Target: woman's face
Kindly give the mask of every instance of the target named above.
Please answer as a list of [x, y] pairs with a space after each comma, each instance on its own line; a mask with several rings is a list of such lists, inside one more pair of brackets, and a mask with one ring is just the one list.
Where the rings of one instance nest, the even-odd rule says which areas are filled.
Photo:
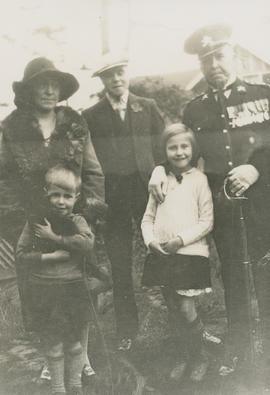
[[56, 79], [46, 76], [38, 78], [32, 86], [33, 92], [33, 102], [35, 106], [39, 111], [46, 112], [53, 110], [56, 106], [59, 100], [60, 94], [60, 87], [59, 83]]

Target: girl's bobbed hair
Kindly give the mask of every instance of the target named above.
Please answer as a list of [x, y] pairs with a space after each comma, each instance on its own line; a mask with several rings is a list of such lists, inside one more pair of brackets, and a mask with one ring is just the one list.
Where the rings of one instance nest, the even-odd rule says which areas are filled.
[[165, 129], [162, 136], [162, 145], [164, 149], [165, 155], [166, 157], [166, 150], [167, 144], [170, 138], [171, 138], [178, 135], [182, 135], [186, 137], [190, 141], [192, 148], [192, 156], [191, 165], [196, 167], [200, 156], [199, 148], [194, 134], [193, 131], [182, 123], [178, 122], [180, 123], [175, 123], [168, 126]]

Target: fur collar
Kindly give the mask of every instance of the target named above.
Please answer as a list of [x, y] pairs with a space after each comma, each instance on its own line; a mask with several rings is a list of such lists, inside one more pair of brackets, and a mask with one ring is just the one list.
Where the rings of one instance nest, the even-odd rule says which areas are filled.
[[4, 120], [3, 125], [3, 134], [12, 156], [12, 160], [17, 166], [17, 170], [22, 178], [32, 183], [34, 182], [34, 175], [41, 177], [48, 169], [58, 163], [60, 163], [71, 168], [80, 175], [82, 162], [82, 157], [86, 139], [88, 135], [88, 129], [82, 117], [76, 112], [70, 108], [60, 106], [56, 108], [56, 125], [55, 130], [51, 136], [49, 146], [45, 148], [43, 137], [37, 119], [31, 114], [18, 109], [12, 112], [9, 117]]
[[[42, 135], [38, 121], [31, 113], [18, 109], [12, 112], [3, 122], [3, 126], [5, 137], [9, 140], [17, 141], [34, 140], [42, 140]], [[56, 109], [56, 127], [52, 137], [62, 138], [66, 136], [70, 139], [78, 139], [87, 135], [87, 128], [81, 116], [69, 107], [59, 106]]]

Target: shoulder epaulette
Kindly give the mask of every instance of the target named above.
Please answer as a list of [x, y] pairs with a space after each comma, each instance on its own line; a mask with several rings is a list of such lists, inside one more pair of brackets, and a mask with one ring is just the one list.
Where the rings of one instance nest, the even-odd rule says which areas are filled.
[[253, 86], [265, 88], [270, 88], [270, 85], [262, 82], [260, 83], [253, 83], [246, 80], [244, 80], [245, 84], [250, 85], [248, 86]]
[[205, 92], [201, 94], [192, 99], [187, 103], [186, 108], [195, 103], [199, 103], [204, 100], [207, 99], [208, 99], [208, 93]]

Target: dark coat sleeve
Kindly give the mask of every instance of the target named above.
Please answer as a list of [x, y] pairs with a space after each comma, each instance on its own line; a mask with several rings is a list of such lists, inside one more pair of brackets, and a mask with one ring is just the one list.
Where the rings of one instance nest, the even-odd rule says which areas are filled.
[[[99, 162], [96, 155], [91, 138], [90, 131], [87, 138], [85, 144], [83, 157], [82, 178], [82, 193], [84, 194], [85, 198], [96, 199], [103, 201], [105, 196], [104, 189], [104, 176]], [[85, 127], [87, 127], [84, 119]]]
[[152, 138], [152, 150], [155, 163], [155, 164], [159, 164], [161, 162], [165, 160], [165, 153], [163, 149], [161, 136], [164, 130], [165, 125], [164, 122], [163, 118], [159, 109], [155, 101], [156, 100], [151, 100], [151, 106], [152, 128], [151, 134]]
[[17, 263], [26, 266], [34, 264], [41, 263], [41, 259], [42, 253], [39, 251], [35, 251], [33, 247], [33, 233], [28, 223], [26, 223], [22, 232], [19, 238], [19, 239], [16, 250], [16, 259]]
[[14, 245], [15, 245], [22, 230], [25, 219], [24, 210], [20, 202], [19, 183], [14, 170], [15, 165], [12, 159], [12, 155], [9, 149], [8, 143], [5, 138], [4, 129], [0, 129], [0, 134], [0, 235]]
[[249, 159], [248, 163], [254, 166], [258, 171], [260, 175], [260, 181], [264, 183], [265, 184], [270, 184], [270, 148], [268, 147], [263, 147], [254, 151], [250, 158]]
[[59, 248], [72, 252], [78, 252], [84, 255], [86, 255], [90, 253], [94, 247], [94, 235], [90, 229], [86, 221], [83, 217], [79, 215], [75, 215], [73, 221], [77, 229], [78, 233], [70, 236], [62, 236], [59, 244]]

